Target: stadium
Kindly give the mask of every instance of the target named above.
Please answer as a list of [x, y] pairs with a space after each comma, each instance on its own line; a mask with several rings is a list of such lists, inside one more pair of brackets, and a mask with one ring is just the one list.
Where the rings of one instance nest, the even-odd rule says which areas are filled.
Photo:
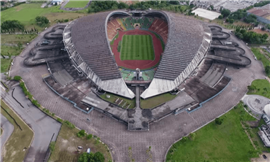
[[[211, 25], [190, 17], [169, 12], [149, 10], [150, 11], [120, 11], [104, 12], [86, 16], [71, 22], [66, 25], [58, 25], [44, 35], [44, 41], [39, 43], [31, 50], [29, 55], [24, 61], [25, 65], [30, 66], [42, 64], [47, 64], [50, 75], [43, 78], [46, 85], [55, 93], [72, 104], [79, 110], [88, 113], [95, 109], [127, 125], [129, 130], [148, 130], [151, 123], [158, 121], [169, 115], [176, 115], [184, 111], [191, 112], [196, 110], [222, 92], [230, 82], [231, 78], [225, 75], [227, 66], [231, 66], [239, 68], [249, 66], [252, 62], [245, 54], [245, 50], [240, 47], [237, 42], [231, 40], [230, 34], [223, 31], [221, 27]], [[171, 99], [150, 108], [143, 108], [142, 103], [165, 94], [171, 95]]]

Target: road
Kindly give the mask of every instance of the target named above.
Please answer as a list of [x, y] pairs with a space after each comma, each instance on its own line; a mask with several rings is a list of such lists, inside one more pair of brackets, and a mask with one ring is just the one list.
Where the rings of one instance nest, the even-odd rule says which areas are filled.
[[[14, 129], [14, 126], [8, 121], [6, 117], [1, 114], [0, 116], [1, 118], [1, 127], [3, 130], [3, 132], [0, 139], [1, 139], [1, 152], [3, 152], [3, 150], [4, 146], [8, 139], [11, 135]], [[1, 155], [1, 160], [2, 162], [2, 158], [3, 158]]]
[[24, 108], [18, 103], [15, 101], [11, 94], [13, 94], [11, 92], [8, 94], [4, 92], [5, 94], [0, 94], [2, 95], [4, 99], [9, 105], [32, 129], [34, 133], [34, 137], [29, 150], [26, 156], [24, 161], [27, 162], [40, 162], [44, 159], [51, 140], [55, 141], [61, 127], [61, 124], [45, 114], [37, 108], [34, 106], [32, 104], [25, 96], [22, 91], [22, 89], [18, 86], [16, 86], [14, 92], [14, 96], [24, 107]]

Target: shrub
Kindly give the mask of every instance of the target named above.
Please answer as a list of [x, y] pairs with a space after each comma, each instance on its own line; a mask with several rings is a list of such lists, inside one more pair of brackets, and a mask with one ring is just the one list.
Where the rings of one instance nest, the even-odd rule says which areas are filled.
[[86, 138], [88, 139], [88, 140], [92, 138], [92, 134], [88, 134]]
[[78, 137], [84, 137], [86, 135], [85, 130], [81, 129], [83, 130], [80, 130], [77, 134]]
[[57, 121], [61, 123], [63, 122], [63, 120], [59, 118], [57, 118]]
[[13, 80], [14, 79], [16, 81], [20, 81], [22, 78], [19, 76], [14, 76]]
[[222, 119], [218, 118], [217, 119], [216, 117], [215, 122], [217, 125], [221, 125], [223, 121]]
[[55, 143], [56, 142], [52, 141], [49, 146], [50, 151], [53, 152], [55, 148]]
[[248, 86], [248, 90], [251, 91], [253, 91], [257, 89], [256, 86], [252, 85], [250, 86]]
[[195, 138], [195, 133], [190, 133], [189, 136], [190, 140], [192, 140], [192, 142]]
[[64, 122], [68, 127], [72, 129], [76, 127], [70, 122], [66, 120]]
[[32, 100], [32, 104], [36, 106], [36, 107], [40, 107], [40, 105], [37, 100]]
[[185, 142], [188, 140], [188, 136], [187, 138], [186, 136], [182, 138], [182, 141]]

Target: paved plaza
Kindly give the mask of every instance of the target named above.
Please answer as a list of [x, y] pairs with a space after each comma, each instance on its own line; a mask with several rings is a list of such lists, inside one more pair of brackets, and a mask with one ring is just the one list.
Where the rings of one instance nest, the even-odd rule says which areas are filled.
[[262, 114], [263, 114], [263, 112], [265, 105], [270, 104], [270, 99], [267, 98], [262, 96], [256, 95], [245, 95], [242, 99], [243, 103], [247, 105], [249, 110], [250, 110], [254, 117], [257, 117], [255, 118], [260, 119]]

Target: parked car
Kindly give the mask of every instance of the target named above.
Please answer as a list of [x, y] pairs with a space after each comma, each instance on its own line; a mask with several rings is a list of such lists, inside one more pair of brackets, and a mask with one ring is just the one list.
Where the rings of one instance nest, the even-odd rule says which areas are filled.
[[90, 154], [91, 151], [89, 147], [87, 150], [88, 155], [89, 154]]

